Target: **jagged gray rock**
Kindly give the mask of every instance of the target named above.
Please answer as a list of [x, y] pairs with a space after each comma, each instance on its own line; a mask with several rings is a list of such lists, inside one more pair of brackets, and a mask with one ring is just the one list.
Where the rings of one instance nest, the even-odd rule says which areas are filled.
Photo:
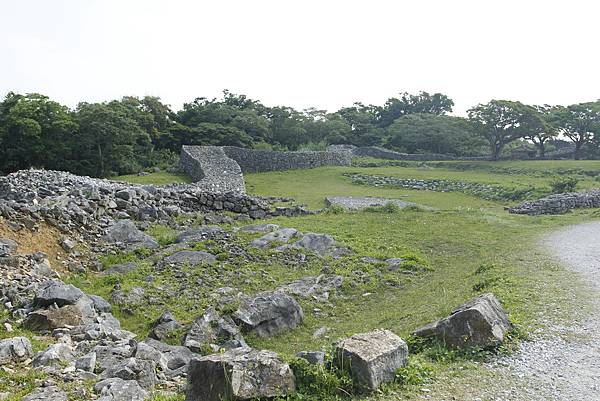
[[36, 355], [32, 362], [32, 366], [36, 367], [41, 366], [52, 366], [70, 362], [74, 359], [72, 347], [67, 344], [63, 343], [57, 343], [49, 346], [47, 350], [41, 352]]
[[94, 389], [100, 396], [97, 401], [144, 401], [149, 395], [147, 391], [140, 387], [140, 385], [134, 380], [124, 380], [120, 378], [108, 378], [110, 379], [102, 380], [94, 385]]
[[252, 241], [251, 243], [251, 247], [264, 248], [268, 246], [272, 243], [288, 243], [292, 239], [297, 237], [301, 235], [299, 231], [293, 228], [282, 228], [275, 231], [268, 233], [261, 237]]
[[508, 317], [497, 298], [492, 293], [487, 293], [468, 301], [454, 310], [449, 316], [417, 329], [414, 334], [421, 337], [430, 338], [435, 338], [450, 347], [456, 348], [485, 347], [496, 346], [503, 342], [506, 334], [510, 328]]
[[134, 357], [130, 357], [106, 368], [101, 374], [101, 378], [105, 379], [112, 378], [120, 378], [124, 380], [136, 380], [142, 388], [148, 389], [153, 387], [157, 382], [156, 369], [156, 365], [155, 361], [139, 359]]
[[11, 255], [11, 254], [15, 253], [18, 248], [18, 244], [14, 241], [9, 239], [4, 238], [0, 238], [0, 257]]
[[194, 352], [201, 353], [205, 352], [207, 348], [212, 346], [218, 349], [219, 347], [228, 348], [234, 348], [246, 345], [240, 332], [237, 326], [231, 318], [227, 316], [220, 316], [214, 308], [209, 308], [205, 313], [194, 321], [185, 335], [183, 341], [183, 345]]
[[311, 276], [302, 278], [280, 287], [276, 290], [278, 291], [290, 294], [304, 298], [310, 298], [320, 302], [327, 301], [331, 293], [340, 289], [343, 283], [343, 277], [338, 275], [322, 275], [318, 276]]
[[150, 332], [148, 336], [151, 338], [162, 341], [166, 340], [171, 335], [177, 332], [181, 327], [181, 326], [177, 321], [170, 311], [165, 311], [154, 323]]
[[295, 379], [290, 367], [279, 358], [275, 352], [254, 350], [249, 348], [237, 348], [222, 353], [214, 354], [191, 360], [188, 370], [188, 383], [185, 401], [217, 401], [234, 399], [239, 400], [248, 400], [256, 398], [266, 398], [289, 395], [295, 391]]
[[156, 249], [161, 246], [151, 237], [145, 234], [137, 228], [134, 222], [130, 220], [120, 220], [107, 229], [107, 233], [102, 240], [109, 244], [124, 244], [129, 249], [136, 249], [143, 248]]
[[75, 304], [78, 300], [84, 296], [84, 293], [79, 289], [72, 285], [68, 285], [58, 280], [49, 280], [42, 284], [36, 293], [34, 300], [34, 306], [41, 307], [46, 307], [55, 304], [60, 307], [61, 306]]
[[33, 354], [31, 342], [25, 337], [14, 337], [6, 339], [0, 341], [0, 365], [11, 363], [22, 362], [32, 357]]
[[182, 232], [177, 235], [176, 240], [177, 243], [181, 243], [198, 242], [217, 237], [224, 234], [224, 230], [218, 226], [203, 226], [201, 227], [187, 230]]
[[336, 345], [334, 362], [341, 369], [349, 369], [355, 381], [363, 390], [370, 391], [376, 390], [382, 384], [394, 380], [396, 370], [406, 364], [408, 353], [407, 344], [399, 337], [390, 331], [386, 330], [376, 330], [371, 332], [358, 334], [346, 339], [339, 341]]
[[243, 298], [237, 311], [233, 315], [234, 320], [240, 324], [246, 330], [262, 337], [269, 337], [295, 328], [302, 323], [304, 316], [302, 308], [294, 298], [286, 294], [278, 292], [264, 292], [252, 298]]
[[34, 390], [29, 394], [23, 397], [22, 401], [68, 401], [68, 397], [66, 393], [57, 386], [50, 386], [38, 388]]

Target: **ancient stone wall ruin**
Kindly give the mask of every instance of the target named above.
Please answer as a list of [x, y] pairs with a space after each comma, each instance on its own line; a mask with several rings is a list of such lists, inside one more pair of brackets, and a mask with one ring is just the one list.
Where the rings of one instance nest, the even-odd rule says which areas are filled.
[[183, 146], [181, 153], [181, 168], [192, 177], [196, 184], [210, 192], [245, 192], [244, 182], [242, 172], [252, 173], [256, 172], [279, 171], [311, 168], [325, 166], [351, 166], [352, 155], [347, 152], [284, 152], [241, 148], [227, 146], [223, 147], [207, 146]]
[[508, 209], [509, 213], [518, 214], [536, 215], [547, 214], [562, 214], [577, 208], [596, 208], [600, 207], [600, 190], [594, 190], [592, 191], [557, 194], [551, 195], [547, 197], [532, 201], [527, 201], [514, 207]]
[[264, 150], [258, 150], [227, 146], [222, 148], [226, 155], [237, 162], [243, 172], [255, 173], [256, 172], [279, 171], [298, 169], [305, 169], [326, 166], [350, 166], [352, 157], [350, 154], [342, 152], [314, 151], [287, 152]]
[[212, 193], [226, 193], [230, 192], [241, 193], [245, 193], [245, 184], [240, 165], [226, 155], [222, 147], [208, 146], [184, 146], [182, 148], [180, 160], [182, 169], [193, 179], [198, 187]]

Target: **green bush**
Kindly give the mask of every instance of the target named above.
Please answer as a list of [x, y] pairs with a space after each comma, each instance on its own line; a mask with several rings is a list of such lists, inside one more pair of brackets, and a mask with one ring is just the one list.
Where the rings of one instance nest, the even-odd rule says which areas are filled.
[[325, 365], [314, 365], [301, 358], [296, 358], [289, 362], [290, 366], [294, 373], [298, 395], [296, 399], [315, 401], [328, 400], [336, 400], [345, 398], [349, 395], [354, 393], [354, 385], [349, 373], [336, 368], [331, 362], [332, 358], [331, 353], [327, 353]]
[[560, 193], [573, 192], [575, 189], [579, 181], [577, 178], [570, 176], [568, 177], [564, 177], [558, 178], [550, 182], [551, 189], [552, 193]]

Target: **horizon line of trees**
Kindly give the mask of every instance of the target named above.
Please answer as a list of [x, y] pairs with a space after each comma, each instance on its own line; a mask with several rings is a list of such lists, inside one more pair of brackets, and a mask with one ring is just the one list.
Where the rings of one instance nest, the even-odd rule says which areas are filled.
[[566, 106], [528, 105], [516, 101], [492, 100], [469, 109], [466, 118], [449, 115], [455, 103], [446, 94], [421, 92], [416, 94], [403, 93], [389, 99], [381, 106], [356, 103], [333, 112], [311, 108], [300, 111], [284, 106], [269, 107], [256, 100], [224, 90], [222, 99], [197, 98], [176, 112], [157, 97], [130, 97], [99, 103], [81, 102], [73, 110], [38, 93], [21, 95], [10, 91], [0, 104], [0, 172], [4, 174], [31, 167], [70, 171], [77, 174], [104, 177], [138, 172], [149, 167], [166, 165], [175, 160], [182, 145], [222, 145], [283, 150], [322, 149], [329, 144], [350, 144], [358, 146], [381, 146], [406, 153], [436, 153], [460, 156], [490, 156], [497, 160], [513, 146], [533, 145], [541, 157], [566, 139], [573, 143], [576, 158], [595, 156], [600, 153], [600, 101], [583, 103]]

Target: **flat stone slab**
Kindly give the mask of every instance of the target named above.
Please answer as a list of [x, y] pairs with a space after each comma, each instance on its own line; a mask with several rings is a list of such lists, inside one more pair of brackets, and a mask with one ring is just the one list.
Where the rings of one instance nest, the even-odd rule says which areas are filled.
[[327, 206], [338, 205], [348, 209], [362, 209], [373, 206], [384, 206], [387, 204], [392, 203], [402, 208], [415, 205], [415, 203], [403, 201], [396, 199], [391, 199], [375, 197], [342, 197], [332, 196], [330, 197], [326, 197], [326, 202]]

